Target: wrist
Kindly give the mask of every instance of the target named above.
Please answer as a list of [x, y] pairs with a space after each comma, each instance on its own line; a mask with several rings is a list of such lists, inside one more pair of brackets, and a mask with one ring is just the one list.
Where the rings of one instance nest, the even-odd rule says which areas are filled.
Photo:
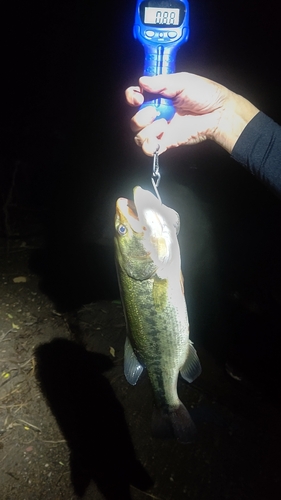
[[231, 153], [238, 139], [247, 125], [259, 111], [253, 104], [243, 97], [228, 90], [222, 106], [218, 112], [218, 119], [217, 126], [214, 131], [212, 139], [230, 153]]

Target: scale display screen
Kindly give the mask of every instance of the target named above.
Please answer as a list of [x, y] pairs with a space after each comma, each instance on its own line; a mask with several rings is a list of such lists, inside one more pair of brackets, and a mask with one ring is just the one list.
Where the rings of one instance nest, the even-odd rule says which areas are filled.
[[175, 26], [176, 27], [180, 25], [180, 9], [176, 8], [156, 7], [145, 7], [144, 12], [144, 24], [155, 25]]
[[177, 0], [145, 0], [139, 3], [139, 13], [141, 22], [146, 26], [162, 28], [169, 27], [173, 27], [178, 28], [183, 24], [186, 15], [188, 16], [187, 6], [186, 8], [186, 2], [181, 1]]

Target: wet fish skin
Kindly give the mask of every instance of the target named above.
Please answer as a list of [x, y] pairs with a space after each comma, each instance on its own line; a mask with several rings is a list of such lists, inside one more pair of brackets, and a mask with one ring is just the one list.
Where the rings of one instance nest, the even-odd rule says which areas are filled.
[[156, 408], [152, 419], [154, 435], [165, 437], [174, 436], [181, 442], [194, 441], [195, 427], [187, 410], [178, 398], [177, 385], [179, 371], [188, 382], [192, 382], [201, 372], [201, 366], [195, 350], [189, 339], [189, 328], [181, 268], [180, 251], [177, 238], [179, 227], [179, 216], [174, 210], [161, 204], [153, 194], [137, 186], [134, 190], [134, 204], [127, 199], [121, 198], [117, 200], [115, 222], [115, 252], [119, 283], [127, 325], [127, 337], [125, 345], [125, 357], [124, 372], [128, 382], [135, 385], [145, 366], [152, 386]]

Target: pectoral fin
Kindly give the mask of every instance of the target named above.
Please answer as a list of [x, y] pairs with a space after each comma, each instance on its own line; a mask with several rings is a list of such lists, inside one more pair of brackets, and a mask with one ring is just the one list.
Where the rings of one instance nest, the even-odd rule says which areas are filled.
[[196, 351], [191, 342], [189, 342], [189, 346], [187, 358], [183, 366], [180, 371], [181, 376], [187, 381], [190, 383], [194, 381], [201, 373], [201, 365]]
[[137, 382], [143, 370], [143, 367], [139, 362], [134, 352], [128, 337], [126, 337], [124, 352], [124, 373], [127, 380], [131, 385], [135, 385]]

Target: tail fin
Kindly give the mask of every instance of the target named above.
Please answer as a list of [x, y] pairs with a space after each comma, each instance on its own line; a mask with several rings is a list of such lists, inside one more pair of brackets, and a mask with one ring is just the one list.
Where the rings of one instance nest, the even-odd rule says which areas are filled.
[[189, 413], [183, 404], [181, 403], [177, 408], [171, 407], [167, 409], [159, 408], [154, 409], [152, 420], [152, 432], [155, 437], [164, 438], [171, 438], [175, 437], [178, 441], [184, 444], [190, 443], [195, 440], [196, 432], [196, 428]]

